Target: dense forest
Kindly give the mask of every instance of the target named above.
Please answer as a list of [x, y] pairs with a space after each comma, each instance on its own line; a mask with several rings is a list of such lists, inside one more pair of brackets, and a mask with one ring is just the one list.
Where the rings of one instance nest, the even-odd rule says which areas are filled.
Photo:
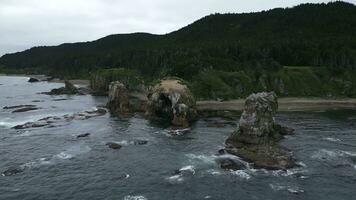
[[[324, 96], [331, 95], [356, 96], [354, 84], [356, 67], [356, 5], [338, 1], [325, 4], [304, 4], [291, 8], [280, 8], [254, 13], [232, 14], [215, 14], [207, 16], [177, 31], [164, 35], [156, 35], [145, 33], [121, 34], [113, 35], [91, 42], [75, 43], [49, 47], [36, 47], [22, 52], [4, 55], [0, 59], [0, 70], [7, 71], [18, 71], [36, 73], [43, 73], [68, 78], [88, 77], [90, 73], [105, 69], [118, 68], [134, 72], [147, 82], [166, 76], [174, 76], [179, 77], [189, 82], [199, 97], [204, 98], [233, 98], [245, 95], [250, 92], [260, 90], [276, 90], [279, 94], [289, 96], [303, 96], [307, 95]], [[312, 89], [306, 89], [299, 92], [293, 92], [301, 84], [305, 85], [305, 78], [309, 79]], [[319, 88], [312, 84], [316, 81], [321, 84]], [[335, 82], [337, 85], [326, 85]]]

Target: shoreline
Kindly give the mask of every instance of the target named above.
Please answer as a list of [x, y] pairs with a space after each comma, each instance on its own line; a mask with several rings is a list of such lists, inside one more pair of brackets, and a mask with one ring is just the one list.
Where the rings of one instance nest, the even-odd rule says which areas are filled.
[[[318, 97], [282, 97], [278, 99], [278, 111], [282, 112], [303, 111], [311, 111], [315, 112], [320, 111], [349, 109], [352, 110], [356, 110], [356, 98], [341, 98], [329, 99]], [[242, 112], [245, 103], [245, 99], [233, 99], [235, 100], [221, 101], [223, 102], [212, 100], [197, 101], [197, 111], [231, 111]], [[84, 79], [74, 79], [68, 81], [75, 85], [83, 87], [89, 87], [91, 81]], [[39, 79], [43, 79], [49, 77], [45, 75], [36, 75], [14, 74], [0, 74], [0, 76], [16, 76], [31, 77]], [[46, 82], [53, 83], [64, 83], [64, 80], [57, 79], [53, 79]]]
[[[339, 99], [310, 98], [300, 97], [301, 98], [292, 97], [283, 97], [278, 99], [278, 111], [282, 112], [295, 111], [317, 111], [338, 110], [347, 109], [356, 110], [356, 99], [349, 98]], [[233, 100], [221, 102], [215, 101], [197, 101], [197, 107], [198, 111], [243, 111], [244, 104], [246, 99], [239, 99], [237, 100]]]

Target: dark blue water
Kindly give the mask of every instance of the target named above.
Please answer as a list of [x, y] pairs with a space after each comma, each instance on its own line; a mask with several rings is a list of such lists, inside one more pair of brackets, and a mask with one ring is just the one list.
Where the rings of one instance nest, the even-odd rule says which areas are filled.
[[[89, 199], [94, 200], [151, 200], [160, 199], [167, 200], [182, 199], [186, 200], [207, 199], [221, 200], [252, 199], [270, 200], [283, 199], [345, 200], [355, 199], [356, 193], [356, 111], [338, 111], [315, 113], [280, 113], [277, 117], [278, 122], [296, 129], [296, 135], [286, 138], [281, 144], [292, 150], [301, 167], [286, 171], [272, 171], [248, 169], [232, 172], [221, 170], [215, 162], [218, 157], [214, 155], [224, 146], [224, 141], [233, 130], [238, 119], [207, 118], [199, 120], [192, 128], [191, 132], [183, 136], [171, 136], [166, 129], [150, 123], [140, 115], [135, 115], [129, 118], [114, 118], [107, 115], [84, 120], [74, 120], [58, 124], [51, 128], [40, 128], [21, 130], [15, 130], [10, 127], [50, 116], [61, 116], [94, 109], [106, 103], [106, 98], [87, 96], [50, 96], [38, 94], [63, 85], [44, 82], [30, 84], [25, 77], [0, 77], [0, 172], [12, 167], [20, 167], [24, 172], [9, 176], [0, 176], [0, 200], [46, 200], [50, 199], [73, 200]], [[32, 103], [42, 109], [16, 114], [1, 107]], [[119, 150], [113, 150], [104, 145], [108, 142], [118, 142], [124, 146]], [[149, 142], [145, 145], [131, 145], [131, 140], [145, 140]], [[77, 139], [76, 135], [85, 133], [92, 133], [88, 138]], [[225, 127], [212, 127], [216, 121], [226, 123]], [[177, 175], [175, 171], [180, 169], [182, 173]], [[53, 101], [57, 99], [68, 99], [60, 101]]]

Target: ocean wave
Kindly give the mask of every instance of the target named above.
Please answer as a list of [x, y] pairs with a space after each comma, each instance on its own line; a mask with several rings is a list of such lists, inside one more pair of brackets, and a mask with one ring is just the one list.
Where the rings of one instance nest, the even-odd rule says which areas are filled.
[[284, 190], [294, 194], [302, 193], [306, 192], [305, 191], [296, 186], [292, 186], [277, 184], [269, 184], [269, 186], [270, 186], [272, 190], [277, 191], [282, 191]]
[[345, 151], [341, 150], [330, 150], [322, 149], [317, 151], [312, 154], [311, 158], [316, 159], [322, 160], [329, 159], [334, 159], [340, 157], [348, 157], [346, 156], [356, 157], [356, 153], [354, 152]]
[[87, 153], [92, 149], [88, 146], [84, 145], [76, 145], [71, 147], [65, 151], [62, 152], [54, 156], [55, 158], [64, 159], [62, 160], [70, 159], [76, 156], [82, 154]]
[[232, 174], [244, 179], [248, 180], [251, 179], [251, 175], [246, 172], [246, 170], [236, 170], [238, 171], [233, 171], [231, 172]]
[[124, 197], [124, 200], [147, 200], [147, 198], [143, 196], [136, 196], [128, 195]]
[[325, 140], [333, 142], [340, 142], [341, 140], [336, 138], [328, 137], [322, 139]]
[[179, 175], [174, 175], [166, 178], [166, 180], [173, 184], [178, 183], [180, 183], [184, 181], [183, 175], [181, 174], [177, 174]]
[[217, 157], [216, 155], [200, 155], [190, 154], [186, 154], [187, 157], [192, 160], [198, 160], [208, 164], [215, 164], [215, 161]]
[[215, 175], [220, 175], [223, 173], [221, 171], [214, 169], [210, 169], [206, 171], [208, 174]]
[[187, 165], [189, 166], [182, 167], [182, 168], [178, 170], [181, 172], [189, 172], [193, 174], [194, 176], [195, 172], [195, 167], [191, 165]]

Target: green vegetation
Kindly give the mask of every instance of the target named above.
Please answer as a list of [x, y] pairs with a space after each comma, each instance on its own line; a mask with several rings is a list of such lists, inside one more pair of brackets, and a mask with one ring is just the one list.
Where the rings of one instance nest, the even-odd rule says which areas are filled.
[[[205, 17], [177, 31], [164, 35], [154, 35], [145, 33], [123, 34], [111, 35], [95, 41], [60, 45], [51, 47], [36, 47], [23, 52], [6, 55], [0, 58], [0, 66], [16, 71], [26, 69], [26, 72], [44, 73], [63, 78], [84, 78], [97, 72], [105, 79], [104, 83], [114, 79], [122, 79], [123, 74], [128, 76], [130, 85], [143, 80], [147, 85], [163, 77], [172, 76], [179, 77], [187, 81], [193, 92], [201, 99], [220, 98], [225, 99], [243, 97], [252, 92], [266, 90], [274, 90], [282, 96], [355, 96], [356, 44], [356, 5], [338, 1], [326, 4], [304, 4], [291, 8], [284, 9], [280, 8], [256, 13], [234, 14], [216, 14]], [[114, 67], [118, 70], [107, 70]]]

